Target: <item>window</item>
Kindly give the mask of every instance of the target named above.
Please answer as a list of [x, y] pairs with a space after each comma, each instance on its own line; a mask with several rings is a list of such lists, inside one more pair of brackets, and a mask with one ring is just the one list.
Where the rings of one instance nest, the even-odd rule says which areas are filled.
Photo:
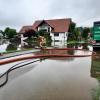
[[50, 27], [48, 27], [48, 32], [50, 32]]
[[57, 36], [59, 36], [59, 33], [54, 33], [55, 38]]
[[42, 31], [47, 32], [47, 29], [41, 29]]
[[54, 40], [54, 42], [59, 42], [59, 40]]

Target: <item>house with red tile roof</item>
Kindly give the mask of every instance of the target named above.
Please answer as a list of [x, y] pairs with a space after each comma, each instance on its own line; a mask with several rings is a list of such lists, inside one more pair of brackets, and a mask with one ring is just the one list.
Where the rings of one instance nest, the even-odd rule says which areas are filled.
[[72, 22], [71, 18], [66, 18], [64, 19], [57, 19], [43, 20], [39, 20], [35, 21], [35, 23], [33, 25], [29, 26], [23, 26], [20, 31], [19, 33], [23, 34], [21, 35], [26, 34], [30, 34], [28, 32], [29, 30], [33, 30], [33, 34], [36, 34], [34, 33], [40, 30], [43, 30], [50, 33], [50, 35], [53, 41], [57, 41], [58, 42], [63, 41], [61, 42], [66, 41], [67, 41], [67, 39], [69, 31], [70, 26]]

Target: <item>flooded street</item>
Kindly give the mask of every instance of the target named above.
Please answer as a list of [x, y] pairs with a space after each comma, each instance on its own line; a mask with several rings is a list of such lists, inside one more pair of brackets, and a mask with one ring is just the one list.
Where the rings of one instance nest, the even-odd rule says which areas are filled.
[[76, 0], [78, 1], [72, 0], [37, 0], [0, 0], [0, 100], [100, 100], [100, 11], [100, 0]]
[[[27, 65], [21, 68], [15, 70], [10, 73], [9, 74], [9, 80], [7, 84], [1, 88], [0, 89], [0, 100], [99, 100], [100, 92], [100, 52], [97, 52], [97, 56], [96, 57], [92, 56], [86, 57], [59, 57], [52, 57], [44, 59], [40, 59], [40, 61]], [[35, 53], [26, 54], [17, 56], [16, 58], [27, 56], [43, 54], [58, 54], [81, 55], [89, 55], [92, 53], [88, 51], [86, 51], [87, 50], [92, 50], [92, 47], [87, 45], [85, 45], [85, 47], [82, 45], [67, 45], [67, 47], [78, 48], [82, 48], [86, 49], [84, 51], [76, 50], [56, 50], [38, 51]], [[18, 62], [12, 63], [0, 66], [0, 75], [6, 71], [9, 68], [18, 63], [22, 62], [24, 61], [20, 61]], [[5, 77], [2, 78], [4, 79], [0, 79], [0, 85], [5, 79]], [[32, 58], [31, 60], [29, 59], [30, 60], [25, 60], [24, 63], [26, 63], [32, 61]], [[12, 59], [13, 57], [11, 58], [5, 58], [8, 59]], [[33, 61], [35, 60], [37, 59], [33, 59]]]
[[[95, 78], [91, 77], [92, 72], [91, 69], [93, 67], [92, 64], [92, 58], [90, 57], [86, 57], [82, 58], [52, 58], [44, 60], [40, 62], [33, 64], [27, 66], [27, 69], [31, 67], [31, 69], [31, 70], [26, 72], [22, 74], [20, 72], [21, 69], [18, 69], [17, 72], [16, 71], [12, 72], [9, 76], [9, 78], [13, 76], [16, 73], [19, 73], [19, 77], [15, 77], [2, 88], [0, 90], [0, 100], [40, 100], [93, 100], [93, 95], [92, 92], [94, 91], [92, 90], [97, 88], [99, 84], [97, 80]], [[32, 68], [33, 65], [34, 66], [34, 65], [36, 66]]]

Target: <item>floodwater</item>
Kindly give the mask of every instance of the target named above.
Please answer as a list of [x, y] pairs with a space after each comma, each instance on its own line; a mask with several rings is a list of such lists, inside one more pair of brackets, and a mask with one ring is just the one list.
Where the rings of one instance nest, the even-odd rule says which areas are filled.
[[[97, 76], [99, 79], [100, 75], [100, 59], [99, 55], [100, 53], [98, 51], [98, 56], [94, 57], [89, 56], [91, 57], [75, 58], [72, 57], [68, 58], [67, 57], [61, 58], [48, 58], [44, 60], [40, 58], [40, 62], [38, 62], [25, 66], [25, 68], [17, 69], [17, 70], [10, 73], [9, 76], [9, 81], [4, 87], [0, 88], [0, 100], [99, 100], [99, 89], [99, 83], [100, 83], [97, 79]], [[77, 51], [73, 52], [70, 51], [71, 54], [87, 54], [87, 51], [75, 52]], [[7, 64], [6, 66], [12, 66], [12, 64]], [[61, 54], [64, 52], [60, 52]], [[3, 66], [0, 66], [1, 67], [3, 67], [5, 66]], [[98, 99], [94, 99], [97, 98], [98, 98]]]
[[[24, 68], [17, 69], [10, 73], [9, 76], [9, 80], [7, 84], [4, 87], [0, 88], [0, 100], [99, 100], [100, 96], [100, 52], [97, 52], [97, 56], [95, 57], [90, 57], [92, 56], [80, 58], [69, 57], [71, 58], [65, 57], [57, 58], [52, 58], [40, 59], [40, 61], [34, 63], [23, 67]], [[57, 50], [53, 51], [45, 51], [28, 54], [17, 56], [18, 57], [33, 55], [44, 54], [61, 54], [80, 55], [84, 55], [91, 54], [91, 52], [86, 51], [68, 50], [70, 51], [66, 50], [58, 51], [60, 50]], [[6, 41], [2, 41], [2, 44], [0, 41], [0, 52], [4, 52], [12, 50], [18, 50], [19, 47], [20, 49], [20, 45], [19, 43], [17, 44], [10, 43]], [[79, 44], [70, 44], [72, 45], [67, 45], [67, 47], [72, 48], [79, 48], [88, 50], [92, 50], [91, 46], [89, 46], [86, 44], [83, 45]], [[0, 75], [6, 71], [9, 68], [17, 63], [23, 62], [21, 61], [13, 63], [12, 63], [0, 66]], [[62, 44], [64, 45], [57, 43], [52, 43], [52, 46], [57, 48], [58, 47], [66, 47], [66, 45]], [[0, 85], [5, 79], [5, 77], [4, 76], [1, 80], [0, 78]], [[26, 63], [31, 61], [33, 60], [25, 60], [24, 63]], [[9, 59], [13, 59], [11, 58], [6, 58]], [[32, 46], [27, 46], [30, 47]]]

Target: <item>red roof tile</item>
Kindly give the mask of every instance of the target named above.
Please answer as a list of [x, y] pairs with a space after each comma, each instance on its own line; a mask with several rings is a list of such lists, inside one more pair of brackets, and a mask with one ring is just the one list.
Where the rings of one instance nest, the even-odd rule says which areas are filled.
[[43, 21], [47, 23], [47, 24], [53, 28], [52, 32], [68, 32], [69, 28], [69, 27], [71, 23], [72, 22], [70, 18], [69, 19], [65, 18], [67, 19], [59, 19], [45, 20], [39, 20], [35, 21], [35, 23], [31, 26], [23, 26], [19, 33], [24, 33], [29, 30], [31, 29], [35, 31], [37, 31], [37, 26], [38, 28], [39, 24], [40, 26]]
[[33, 25], [33, 27], [36, 31], [37, 29], [37, 27], [44, 21], [49, 25], [54, 28], [53, 32], [68, 32], [70, 24], [71, 24], [71, 19], [55, 19], [51, 20], [44, 20], [36, 21]]
[[23, 26], [20, 31], [19, 33], [24, 33], [30, 30], [34, 30], [33, 26]]

